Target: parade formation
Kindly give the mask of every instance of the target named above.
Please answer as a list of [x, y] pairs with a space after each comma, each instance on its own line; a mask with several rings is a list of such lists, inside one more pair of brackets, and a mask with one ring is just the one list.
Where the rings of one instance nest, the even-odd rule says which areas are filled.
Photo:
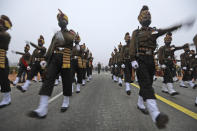
[[[161, 129], [165, 128], [169, 120], [168, 114], [160, 112], [157, 102], [153, 86], [153, 82], [157, 79], [155, 77], [159, 76], [163, 78], [163, 83], [161, 92], [169, 95], [169, 97], [175, 97], [182, 94], [174, 89], [174, 83], [179, 83], [181, 88], [188, 88], [187, 83], [193, 89], [197, 88], [195, 83], [197, 76], [197, 54], [195, 50], [191, 50], [190, 46], [197, 46], [197, 35], [193, 38], [194, 43], [183, 43], [182, 46], [176, 46], [176, 43], [173, 43], [173, 32], [185, 27], [189, 28], [194, 24], [195, 20], [192, 20], [184, 23], [178, 24], [168, 28], [162, 28], [150, 27], [151, 22], [151, 14], [148, 6], [144, 5], [141, 9], [137, 18], [141, 26], [133, 30], [130, 35], [129, 30], [123, 36], [126, 44], [118, 43], [117, 45], [111, 53], [109, 60], [108, 66], [111, 72], [111, 78], [113, 82], [124, 88], [125, 94], [128, 96], [132, 96], [134, 92], [131, 83], [138, 83], [140, 87], [138, 98], [136, 102], [137, 108], [141, 112], [146, 115], [150, 115], [157, 128]], [[59, 85], [59, 79], [61, 79], [62, 83], [63, 100], [60, 109], [61, 112], [65, 112], [69, 110], [71, 97], [73, 93], [80, 94], [82, 86], [86, 86], [92, 79], [93, 71], [93, 62], [94, 58], [92, 53], [85, 43], [81, 44], [81, 38], [79, 33], [67, 28], [70, 21], [65, 13], [58, 9], [57, 22], [60, 28], [53, 36], [49, 47], [44, 47], [45, 39], [43, 35], [38, 36], [37, 45], [29, 41], [25, 41], [24, 52], [15, 51], [11, 51], [13, 54], [21, 56], [18, 64], [18, 71], [16, 79], [12, 81], [8, 79], [9, 73], [9, 68], [8, 59], [6, 53], [8, 51], [11, 37], [7, 31], [12, 28], [12, 23], [9, 17], [5, 15], [1, 15], [0, 22], [0, 87], [3, 97], [0, 103], [0, 108], [8, 107], [11, 103], [11, 85], [22, 93], [26, 93], [31, 86], [33, 78], [35, 77], [37, 82], [37, 74], [39, 73], [42, 84], [39, 92], [40, 100], [36, 109], [28, 112], [26, 116], [33, 118], [46, 118], [49, 106], [48, 107], [49, 100], [52, 94], [54, 86]], [[177, 63], [179, 60], [181, 64], [180, 66], [183, 77], [177, 79]], [[164, 36], [163, 45], [158, 48], [157, 39], [162, 36]], [[175, 57], [175, 53], [179, 50], [185, 51], [180, 56], [180, 60]], [[102, 67], [101, 63], [97, 63], [98, 76]], [[194, 101], [194, 105], [197, 106], [197, 96]], [[25, 83], [22, 85], [17, 84], [21, 81]], [[31, 55], [29, 51], [33, 48], [34, 49]], [[161, 75], [157, 75], [161, 72]]]

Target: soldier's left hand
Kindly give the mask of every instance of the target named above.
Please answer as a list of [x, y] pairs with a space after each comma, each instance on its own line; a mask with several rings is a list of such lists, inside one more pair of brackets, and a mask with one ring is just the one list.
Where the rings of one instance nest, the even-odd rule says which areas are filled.
[[137, 69], [139, 66], [137, 61], [132, 61], [131, 64], [134, 69]]
[[80, 48], [79, 43], [78, 45], [77, 43], [76, 48], [79, 52]]
[[125, 64], [122, 64], [121, 67], [124, 68], [125, 68]]
[[40, 64], [43, 70], [46, 66], [47, 64], [47, 62], [46, 61], [41, 61]]

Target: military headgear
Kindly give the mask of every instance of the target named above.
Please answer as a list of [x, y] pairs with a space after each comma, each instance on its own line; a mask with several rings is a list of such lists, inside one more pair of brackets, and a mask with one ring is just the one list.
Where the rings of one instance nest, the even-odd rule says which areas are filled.
[[141, 25], [145, 26], [149, 26], [151, 22], [151, 14], [150, 14], [148, 6], [144, 5], [142, 8], [138, 17], [138, 19]]
[[197, 47], [197, 34], [196, 34], [193, 39], [193, 41], [196, 47]]
[[127, 43], [130, 39], [130, 35], [128, 31], [125, 35], [124, 39]]
[[81, 44], [82, 49], [84, 49], [85, 51], [86, 47], [85, 43], [84, 42], [82, 46]]
[[128, 31], [125, 35], [124, 39], [126, 40], [126, 37], [131, 35], [129, 33]]
[[123, 48], [122, 47], [121, 41], [120, 44], [118, 46], [119, 49]]
[[187, 42], [185, 45], [184, 43], [184, 48], [189, 48], [189, 44]]
[[59, 13], [57, 14], [57, 18], [59, 22], [61, 18], [62, 19], [63, 19], [67, 21], [68, 24], [68, 19], [67, 15], [63, 13], [60, 9], [58, 9]]
[[189, 50], [189, 44], [187, 42], [186, 45], [185, 43], [183, 47], [185, 52], [188, 52]]
[[44, 38], [41, 34], [39, 40], [38, 38], [38, 43], [44, 44], [45, 42], [44, 43]]
[[113, 53], [112, 51], [111, 56], [114, 56], [114, 52]]
[[25, 49], [27, 49], [29, 52], [30, 48], [30, 45], [28, 44], [26, 44]]
[[10, 17], [8, 17], [5, 15], [1, 15], [0, 22], [1, 24], [2, 22], [2, 24], [5, 28], [7, 30], [11, 28], [12, 27], [12, 23], [9, 18]]
[[117, 52], [117, 48], [115, 46], [114, 51]]
[[75, 42], [78, 43], [82, 40], [81, 39], [78, 33], [77, 34], [75, 38]]
[[168, 32], [164, 38], [164, 43], [171, 43], [172, 39], [172, 33], [170, 32]]

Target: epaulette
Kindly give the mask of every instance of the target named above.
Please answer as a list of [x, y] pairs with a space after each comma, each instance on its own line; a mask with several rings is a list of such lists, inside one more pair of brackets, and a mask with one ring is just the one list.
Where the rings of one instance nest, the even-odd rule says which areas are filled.
[[75, 31], [71, 29], [69, 32], [74, 35], [76, 35], [76, 32]]

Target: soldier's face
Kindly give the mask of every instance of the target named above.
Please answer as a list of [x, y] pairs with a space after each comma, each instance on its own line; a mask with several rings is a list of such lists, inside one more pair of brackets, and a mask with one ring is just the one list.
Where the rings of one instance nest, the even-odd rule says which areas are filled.
[[68, 23], [67, 21], [62, 18], [60, 18], [58, 24], [60, 27], [60, 28], [64, 28], [63, 29], [67, 27]]
[[43, 45], [40, 41], [38, 44], [41, 48]]
[[24, 52], [27, 53], [29, 50], [26, 48], [24, 48]]
[[142, 21], [139, 23], [143, 24], [141, 25], [144, 26], [148, 27], [151, 23], [151, 16], [149, 11], [143, 11], [142, 14]]
[[128, 42], [130, 41], [130, 37], [131, 36], [127, 35], [125, 37], [125, 42], [129, 43]]
[[185, 48], [184, 50], [185, 52], [189, 52], [191, 50], [189, 48]]

